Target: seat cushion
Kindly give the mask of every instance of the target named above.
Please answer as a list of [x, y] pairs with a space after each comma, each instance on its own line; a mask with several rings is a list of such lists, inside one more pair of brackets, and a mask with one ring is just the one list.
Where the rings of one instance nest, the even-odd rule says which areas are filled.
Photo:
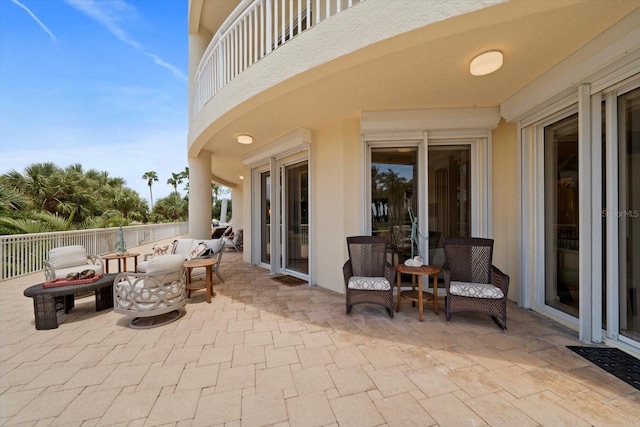
[[349, 279], [348, 286], [349, 289], [366, 290], [390, 290], [391, 288], [390, 282], [384, 277], [370, 277], [354, 276]]
[[88, 262], [88, 258], [84, 247], [80, 245], [72, 245], [74, 246], [61, 247], [52, 249], [49, 253], [49, 258], [48, 260], [52, 267], [56, 270], [70, 267], [86, 265]]
[[490, 284], [473, 283], [467, 282], [451, 281], [449, 289], [449, 293], [455, 295], [469, 297], [499, 299], [503, 299], [504, 295], [501, 289], [494, 285]]
[[[179, 269], [184, 265], [184, 259], [181, 255], [178, 254], [174, 255], [166, 255], [155, 257], [146, 262], [146, 273], [150, 276], [157, 277], [160, 281], [166, 275], [168, 271]], [[178, 270], [181, 272], [175, 274], [177, 278], [182, 272], [182, 270]], [[176, 280], [172, 277], [164, 280]]]

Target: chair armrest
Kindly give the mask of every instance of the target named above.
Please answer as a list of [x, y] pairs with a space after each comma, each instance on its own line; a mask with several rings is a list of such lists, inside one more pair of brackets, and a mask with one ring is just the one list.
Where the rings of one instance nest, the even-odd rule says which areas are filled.
[[343, 266], [343, 277], [344, 275], [345, 289], [347, 286], [350, 278], [353, 277], [353, 269], [352, 265], [351, 260], [347, 260]]
[[395, 269], [390, 263], [386, 262], [385, 265], [385, 270], [384, 274], [386, 279], [388, 280], [390, 284], [392, 289], [393, 289], [395, 282], [396, 278], [396, 274]]
[[96, 265], [100, 265], [101, 269], [103, 272], [105, 271], [103, 258], [97, 255], [87, 255], [87, 257], [92, 264]]
[[44, 268], [45, 280], [46, 282], [50, 282], [56, 279], [55, 274], [55, 270], [49, 261], [45, 260], [44, 263]]
[[501, 289], [505, 297], [505, 299], [508, 292], [510, 277], [504, 273], [496, 267], [492, 265], [491, 268], [491, 284], [495, 285]]
[[144, 258], [143, 261], [147, 261], [153, 257], [155, 255], [152, 253], [148, 253], [144, 254]]
[[450, 283], [451, 279], [451, 273], [449, 269], [448, 263], [445, 263], [441, 268], [441, 270], [443, 274], [445, 286], [447, 293], [449, 292]]

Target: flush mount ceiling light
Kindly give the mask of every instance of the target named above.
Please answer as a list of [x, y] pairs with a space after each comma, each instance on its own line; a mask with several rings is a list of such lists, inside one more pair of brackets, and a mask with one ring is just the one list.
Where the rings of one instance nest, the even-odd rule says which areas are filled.
[[244, 145], [252, 144], [253, 140], [253, 138], [249, 135], [248, 135], [242, 134], [244, 135], [239, 135], [237, 138], [237, 142], [241, 144], [246, 144]]
[[503, 64], [503, 53], [497, 50], [491, 50], [483, 53], [477, 56], [471, 61], [470, 66], [470, 73], [475, 76], [480, 76], [489, 74], [494, 72], [498, 70]]

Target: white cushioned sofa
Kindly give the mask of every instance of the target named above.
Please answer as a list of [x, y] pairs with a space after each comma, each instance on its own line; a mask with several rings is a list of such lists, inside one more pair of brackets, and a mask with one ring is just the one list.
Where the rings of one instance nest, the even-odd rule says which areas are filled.
[[[202, 256], [217, 257], [218, 263], [214, 266], [213, 271], [223, 283], [224, 281], [218, 270], [219, 268], [224, 247], [224, 243], [223, 239], [212, 239], [208, 240], [196, 239], [176, 239], [173, 243], [171, 254], [180, 255], [184, 256], [182, 261]], [[137, 272], [146, 273], [150, 260], [167, 255], [157, 255], [150, 258], [151, 254], [145, 256], [145, 261], [137, 263]], [[196, 280], [205, 277], [206, 268], [202, 267], [192, 269], [191, 274], [191, 279]], [[208, 248], [208, 252], [202, 252], [202, 247]]]
[[81, 245], [70, 246], [54, 248], [49, 251], [48, 259], [44, 263], [45, 281], [49, 282], [66, 277], [69, 273], [80, 273], [85, 270], [94, 270], [96, 276], [103, 274], [104, 268], [104, 262], [100, 256], [87, 254], [85, 248]]

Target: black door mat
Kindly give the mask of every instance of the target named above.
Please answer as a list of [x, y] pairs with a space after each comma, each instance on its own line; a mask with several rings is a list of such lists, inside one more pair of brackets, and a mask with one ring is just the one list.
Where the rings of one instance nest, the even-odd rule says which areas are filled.
[[628, 354], [621, 350], [614, 348], [576, 346], [566, 346], [571, 350], [613, 375], [639, 390], [640, 390], [640, 360]]
[[283, 275], [279, 276], [275, 276], [270, 279], [273, 280], [281, 284], [288, 286], [297, 286], [303, 284], [307, 284], [307, 281], [304, 280], [293, 276], [286, 275]]

